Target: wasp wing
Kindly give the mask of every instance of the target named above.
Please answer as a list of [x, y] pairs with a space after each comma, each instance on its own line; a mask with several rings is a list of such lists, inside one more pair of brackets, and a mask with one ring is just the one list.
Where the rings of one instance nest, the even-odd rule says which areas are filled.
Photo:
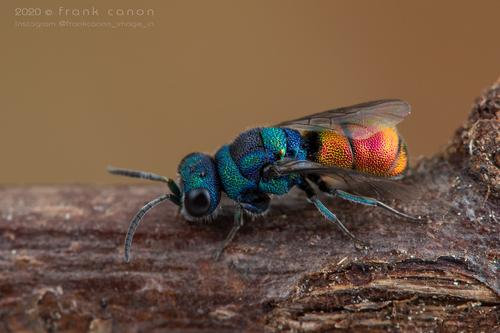
[[382, 198], [408, 200], [419, 198], [419, 193], [411, 186], [403, 184], [391, 179], [361, 172], [329, 166], [306, 160], [284, 159], [272, 164], [267, 170], [267, 177], [273, 178], [285, 175], [296, 174], [305, 174], [312, 173], [327, 176], [346, 184], [353, 193], [359, 195], [372, 197], [378, 199]]
[[391, 99], [374, 101], [322, 112], [294, 120], [283, 122], [275, 126], [276, 127], [293, 129], [302, 132], [308, 131], [321, 132], [332, 131], [338, 134], [355, 139], [365, 139], [369, 137], [373, 134], [389, 127], [392, 127], [401, 122], [406, 115], [410, 114], [411, 109], [408, 103], [401, 100]]

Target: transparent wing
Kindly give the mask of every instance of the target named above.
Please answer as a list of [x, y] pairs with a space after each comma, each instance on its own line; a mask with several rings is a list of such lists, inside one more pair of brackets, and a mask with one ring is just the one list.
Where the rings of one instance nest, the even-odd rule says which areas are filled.
[[296, 174], [305, 174], [312, 173], [327, 176], [346, 184], [352, 193], [378, 199], [382, 198], [408, 200], [415, 199], [420, 196], [414, 187], [400, 183], [389, 178], [363, 173], [358, 171], [345, 169], [329, 166], [314, 162], [305, 160], [283, 159], [272, 164], [267, 170], [267, 178], [275, 178], [283, 175]]
[[332, 131], [341, 135], [357, 139], [365, 139], [369, 137], [373, 134], [389, 127], [392, 127], [401, 122], [406, 115], [410, 114], [411, 109], [408, 103], [401, 100], [391, 99], [385, 100], [373, 101], [342, 108], [326, 111], [290, 121], [282, 122], [274, 127], [295, 129], [300, 132], [309, 131], [321, 132]]

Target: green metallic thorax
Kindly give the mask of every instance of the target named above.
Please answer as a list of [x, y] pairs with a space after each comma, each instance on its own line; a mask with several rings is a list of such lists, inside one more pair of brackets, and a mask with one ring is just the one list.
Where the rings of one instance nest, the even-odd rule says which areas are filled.
[[263, 207], [259, 208], [255, 201], [264, 200], [270, 194], [282, 195], [286, 193], [297, 184], [298, 178], [294, 175], [289, 175], [267, 180], [262, 179], [262, 167], [284, 158], [305, 159], [307, 155], [303, 140], [298, 132], [293, 130], [269, 127], [270, 128], [255, 128], [240, 135], [232, 144], [224, 146], [216, 153], [215, 158], [220, 179], [223, 190], [227, 193], [228, 197], [240, 203], [247, 203], [253, 207], [256, 213], [261, 213]]

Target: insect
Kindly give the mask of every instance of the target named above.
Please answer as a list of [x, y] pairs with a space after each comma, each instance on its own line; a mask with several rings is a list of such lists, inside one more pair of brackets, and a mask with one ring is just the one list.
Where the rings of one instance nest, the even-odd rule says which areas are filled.
[[[169, 186], [171, 193], [163, 195], [142, 207], [133, 219], [127, 233], [124, 247], [125, 261], [129, 261], [130, 249], [133, 235], [139, 223], [148, 211], [161, 202], [168, 200], [178, 206], [181, 214], [188, 220], [208, 220], [214, 218], [218, 212], [222, 191], [236, 203], [234, 223], [228, 235], [214, 253], [216, 260], [243, 224], [243, 211], [252, 215], [261, 215], [268, 210], [272, 195], [286, 194], [294, 185], [304, 191], [308, 201], [315, 205], [322, 215], [337, 225], [351, 240], [365, 247], [370, 246], [349, 232], [334, 214], [320, 202], [311, 184], [315, 184], [321, 192], [331, 197], [337, 196], [355, 203], [380, 207], [396, 215], [407, 219], [423, 221], [425, 217], [412, 217], [396, 210], [378, 200], [382, 198], [412, 199], [416, 192], [409, 186], [395, 181], [402, 177], [408, 166], [408, 157], [406, 147], [395, 127], [410, 111], [410, 106], [402, 100], [379, 100], [322, 112], [269, 127], [254, 128], [245, 132], [236, 138], [233, 143], [224, 146], [217, 151], [214, 157], [201, 153], [191, 153], [182, 160], [178, 169], [179, 187], [172, 179], [145, 172], [107, 167], [111, 174], [163, 182]], [[330, 185], [320, 176], [328, 176], [340, 182], [348, 191]]]

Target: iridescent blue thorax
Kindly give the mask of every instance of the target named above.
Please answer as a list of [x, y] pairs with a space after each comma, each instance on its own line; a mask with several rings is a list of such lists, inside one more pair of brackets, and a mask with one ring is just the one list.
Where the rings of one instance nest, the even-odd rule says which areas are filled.
[[288, 175], [268, 180], [262, 178], [262, 168], [284, 158], [305, 159], [307, 155], [305, 144], [297, 131], [293, 130], [269, 127], [270, 128], [255, 128], [241, 134], [234, 142], [219, 149], [215, 156], [219, 178], [223, 189], [227, 193], [228, 197], [243, 205], [247, 209], [254, 213], [262, 213], [266, 211], [269, 205], [270, 198], [268, 194], [274, 194], [281, 195], [287, 193], [300, 179], [294, 175]]

